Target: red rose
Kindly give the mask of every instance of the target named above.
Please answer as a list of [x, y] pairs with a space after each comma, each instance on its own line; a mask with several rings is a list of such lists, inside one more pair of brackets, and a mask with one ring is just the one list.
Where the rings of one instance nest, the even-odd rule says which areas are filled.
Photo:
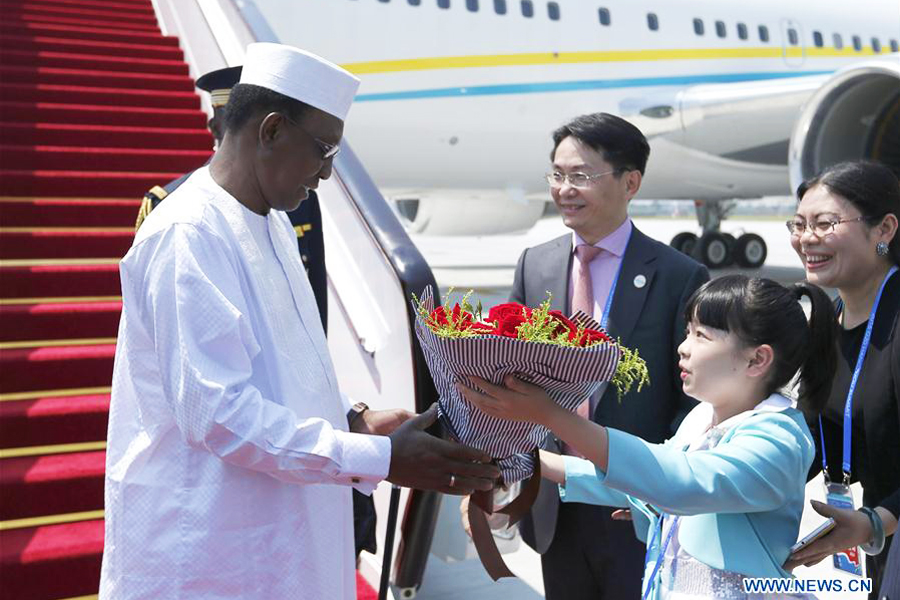
[[433, 310], [429, 317], [429, 323], [435, 325], [448, 325], [448, 320], [443, 306], [439, 306], [434, 310]]
[[499, 322], [510, 315], [518, 317], [523, 317], [523, 313], [529, 316], [531, 315], [531, 309], [520, 304], [516, 303], [505, 303], [494, 306], [490, 309], [487, 320], [490, 322]]
[[486, 323], [476, 322], [471, 324], [468, 328], [469, 331], [479, 334], [498, 334], [497, 330], [492, 326]]
[[585, 329], [579, 341], [580, 346], [584, 347], [594, 343], [602, 341], [605, 342], [611, 342], [610, 337], [601, 331], [590, 329]]
[[522, 314], [514, 314], [512, 313], [507, 315], [501, 320], [498, 321], [496, 331], [497, 335], [501, 335], [507, 337], [514, 338], [518, 337], [517, 328], [526, 321]]
[[554, 333], [558, 335], [568, 331], [569, 339], [573, 338], [578, 326], [559, 311], [554, 310], [547, 313], [552, 319], [558, 323]]
[[[459, 304], [457, 303], [452, 310], [452, 317], [454, 322], [458, 325], [463, 325], [472, 323], [474, 320], [474, 316], [467, 311], [462, 310]], [[458, 327], [461, 329], [465, 329], [465, 327]]]

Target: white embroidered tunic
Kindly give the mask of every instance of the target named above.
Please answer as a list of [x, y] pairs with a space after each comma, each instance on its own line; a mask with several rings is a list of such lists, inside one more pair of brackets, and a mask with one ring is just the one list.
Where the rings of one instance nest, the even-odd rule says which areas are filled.
[[350, 485], [368, 494], [389, 473], [390, 439], [347, 432], [346, 401], [340, 394], [313, 295], [298, 255], [296, 238], [286, 214], [272, 210], [266, 217], [251, 212], [215, 183], [205, 167], [196, 172], [147, 218], [120, 267], [123, 303], [112, 387], [106, 469], [106, 526], [100, 597], [105, 600], [160, 599], [356, 599]]

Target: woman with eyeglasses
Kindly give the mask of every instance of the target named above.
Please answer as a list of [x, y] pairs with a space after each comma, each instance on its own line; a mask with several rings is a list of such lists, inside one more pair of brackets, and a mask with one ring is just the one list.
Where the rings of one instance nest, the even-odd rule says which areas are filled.
[[[830, 397], [823, 411], [804, 410], [817, 447], [817, 456], [810, 477], [824, 470], [829, 504], [811, 503], [818, 514], [835, 519], [837, 526], [828, 534], [793, 555], [785, 567], [814, 564], [837, 553], [846, 570], [852, 569], [852, 555], [841, 554], [846, 549], [860, 547], [866, 554], [867, 576], [873, 579], [873, 599], [884, 574], [891, 534], [895, 532], [900, 514], [900, 292], [898, 216], [900, 212], [900, 184], [892, 171], [878, 163], [858, 161], [839, 164], [801, 185], [797, 193], [799, 201], [796, 214], [787, 224], [793, 248], [802, 260], [809, 283], [837, 289], [836, 316], [841, 326], [838, 340], [840, 357]], [[849, 483], [859, 481], [863, 489], [863, 507], [854, 507], [849, 496]]]

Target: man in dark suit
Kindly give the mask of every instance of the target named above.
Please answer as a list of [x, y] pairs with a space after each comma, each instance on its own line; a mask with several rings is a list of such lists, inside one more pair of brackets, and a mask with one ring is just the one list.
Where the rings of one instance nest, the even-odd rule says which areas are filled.
[[[626, 207], [639, 190], [650, 148], [643, 134], [627, 121], [605, 113], [580, 116], [553, 133], [552, 172], [547, 176], [552, 197], [571, 233], [524, 251], [518, 261], [510, 301], [536, 306], [552, 293], [552, 307], [568, 314], [577, 308], [589, 312], [626, 346], [637, 349], [649, 368], [651, 386], [629, 392], [619, 401], [613, 387], [603, 389], [580, 408], [581, 415], [607, 426], [630, 432], [654, 443], [669, 438], [695, 402], [683, 394], [677, 368], [677, 348], [684, 338], [683, 310], [688, 297], [709, 278], [706, 268], [673, 249], [642, 234], [629, 219]], [[645, 549], [628, 521], [611, 518], [611, 508], [572, 503], [560, 504], [557, 486], [544, 481], [531, 513], [522, 520], [521, 532], [525, 542], [540, 553], [547, 600], [623, 600], [640, 598]], [[543, 447], [555, 452], [566, 451], [551, 433]]]

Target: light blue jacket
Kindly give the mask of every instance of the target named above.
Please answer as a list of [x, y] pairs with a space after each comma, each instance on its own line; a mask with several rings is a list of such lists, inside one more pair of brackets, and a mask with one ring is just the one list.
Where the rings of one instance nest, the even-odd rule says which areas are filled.
[[[562, 501], [631, 508], [636, 535], [647, 544], [657, 525], [656, 511], [681, 516], [678, 535], [681, 546], [696, 559], [712, 567], [756, 577], [791, 577], [782, 567], [798, 537], [808, 470], [815, 456], [813, 440], [801, 413], [784, 397], [775, 393], [751, 410], [720, 423], [719, 428], [728, 428], [715, 448], [691, 452], [684, 451], [711, 423], [712, 407], [702, 402], [686, 417], [675, 436], [663, 444], [653, 444], [626, 433], [609, 428], [609, 462], [606, 474], [587, 460], [566, 456], [566, 484], [559, 489]], [[658, 540], [648, 549], [647, 578], [656, 562], [660, 546]]]

